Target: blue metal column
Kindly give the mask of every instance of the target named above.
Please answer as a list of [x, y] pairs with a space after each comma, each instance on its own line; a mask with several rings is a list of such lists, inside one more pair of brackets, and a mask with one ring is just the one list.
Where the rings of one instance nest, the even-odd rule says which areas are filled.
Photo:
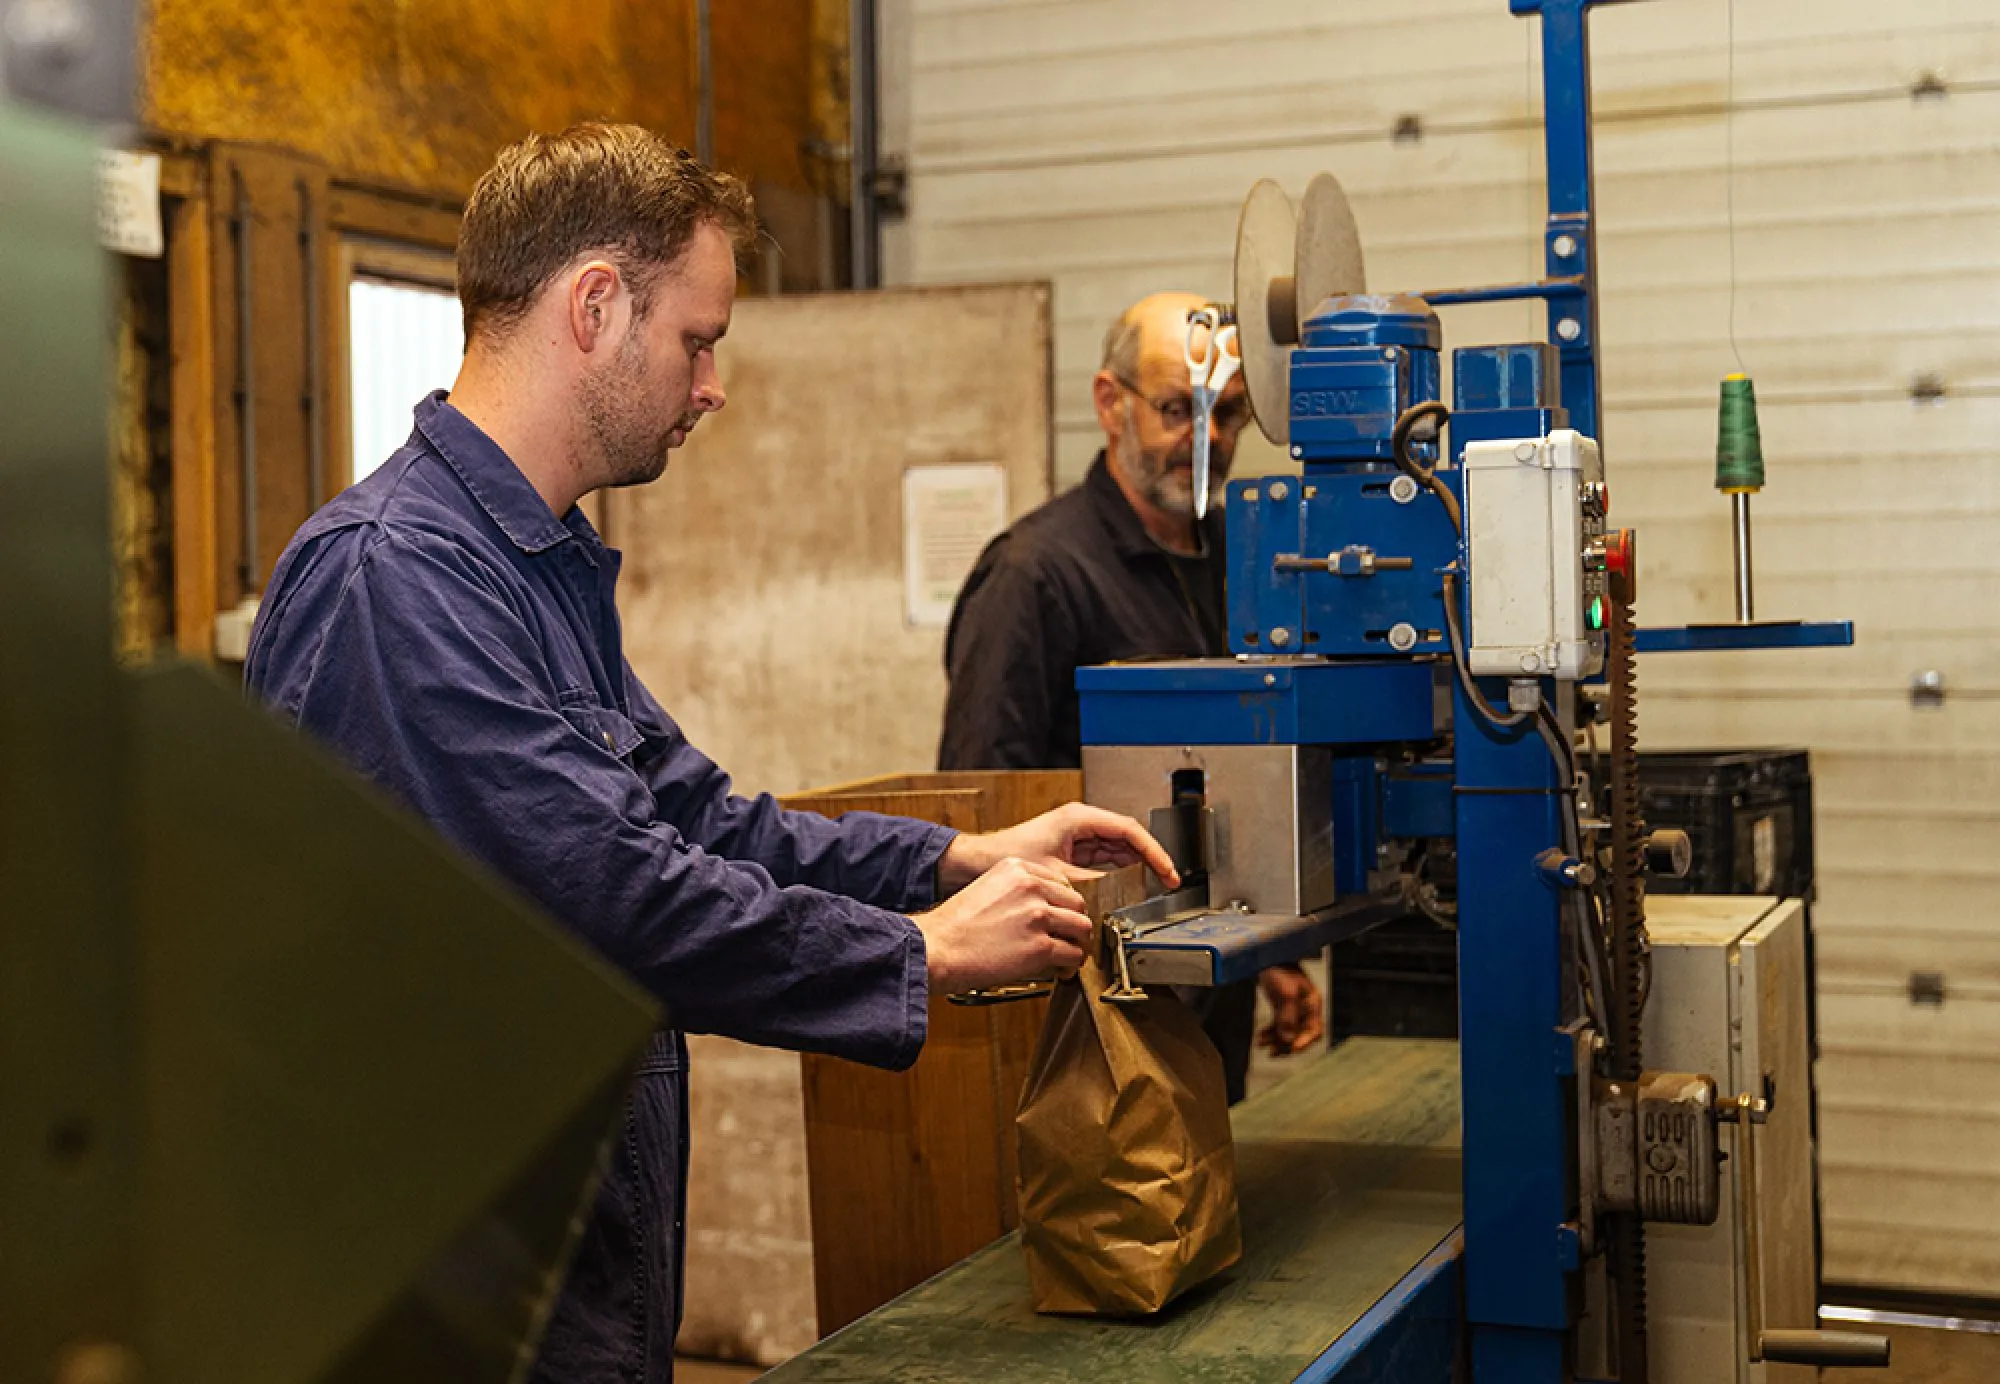
[[1562, 401], [1576, 430], [1601, 441], [1596, 351], [1598, 331], [1594, 235], [1591, 112], [1587, 10], [1610, 0], [1509, 0], [1512, 13], [1541, 15], [1547, 187], [1549, 214], [1545, 235], [1546, 271], [1550, 278], [1577, 279], [1578, 287], [1548, 295], [1548, 338], [1560, 352]]
[[[1574, 1101], [1566, 1041], [1558, 1032], [1567, 1021], [1561, 899], [1543, 877], [1536, 858], [1563, 841], [1558, 769], [1532, 724], [1509, 732], [1494, 728], [1459, 687], [1454, 690], [1455, 809], [1459, 846], [1459, 917], [1467, 1320], [1473, 1384], [1558, 1384], [1569, 1379], [1567, 1362], [1578, 1246], [1573, 1230]], [[1562, 423], [1556, 360], [1547, 347], [1467, 347], [1456, 352], [1451, 447], [1460, 456], [1473, 441], [1541, 436]], [[1488, 679], [1487, 699], [1505, 705], [1503, 685]]]
[[[1562, 841], [1556, 771], [1547, 748], [1530, 725], [1512, 732], [1495, 730], [1458, 690], [1455, 694], [1460, 986], [1467, 1316], [1473, 1384], [1558, 1384], [1571, 1378], [1567, 1364], [1578, 1248], [1573, 1228], [1573, 1103], [1563, 1034], [1565, 965], [1558, 893], [1541, 876], [1536, 857]], [[1487, 697], [1504, 700], [1504, 690], [1490, 684]]]

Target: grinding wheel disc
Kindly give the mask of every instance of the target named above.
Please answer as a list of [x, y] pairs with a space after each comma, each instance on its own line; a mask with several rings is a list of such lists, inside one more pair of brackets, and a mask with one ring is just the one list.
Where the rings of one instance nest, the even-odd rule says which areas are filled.
[[1288, 446], [1289, 426], [1288, 368], [1291, 352], [1298, 339], [1298, 313], [1292, 288], [1296, 223], [1289, 197], [1276, 182], [1267, 179], [1256, 182], [1242, 207], [1235, 253], [1234, 293], [1243, 376], [1256, 421], [1266, 437], [1279, 446]]
[[1309, 181], [1300, 205], [1294, 266], [1298, 314], [1301, 325], [1328, 298], [1366, 292], [1363, 254], [1354, 217], [1343, 189], [1333, 175], [1322, 171]]

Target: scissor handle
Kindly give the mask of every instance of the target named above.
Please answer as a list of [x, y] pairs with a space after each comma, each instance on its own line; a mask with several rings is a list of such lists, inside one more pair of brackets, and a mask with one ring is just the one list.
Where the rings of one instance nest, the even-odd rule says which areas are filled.
[[963, 1007], [981, 1007], [1045, 997], [1053, 995], [1056, 981], [1049, 979], [954, 993], [946, 996], [951, 1004]]
[[[1212, 306], [1189, 311], [1187, 333], [1184, 343], [1184, 360], [1189, 370], [1192, 387], [1197, 390], [1206, 389], [1219, 352], [1220, 313]], [[1202, 352], [1198, 357], [1194, 345], [1197, 329], [1204, 327], [1208, 330]]]
[[1241, 367], [1242, 361], [1239, 348], [1237, 325], [1233, 322], [1222, 326], [1211, 338], [1216, 348], [1216, 358], [1207, 381], [1208, 388], [1217, 395], [1234, 376]]

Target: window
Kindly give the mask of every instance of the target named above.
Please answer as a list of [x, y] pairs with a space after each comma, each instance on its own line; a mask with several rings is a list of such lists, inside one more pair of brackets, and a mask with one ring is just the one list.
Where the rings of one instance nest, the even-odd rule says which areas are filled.
[[358, 274], [349, 285], [348, 301], [351, 479], [357, 482], [380, 466], [410, 436], [412, 407], [429, 391], [451, 386], [463, 356], [460, 308], [454, 292], [431, 285]]
[[441, 248], [370, 236], [350, 236], [341, 245], [346, 299], [347, 447], [350, 483], [360, 480], [382, 465], [411, 434], [413, 407], [429, 392], [451, 386], [462, 360], [463, 342], [453, 254]]

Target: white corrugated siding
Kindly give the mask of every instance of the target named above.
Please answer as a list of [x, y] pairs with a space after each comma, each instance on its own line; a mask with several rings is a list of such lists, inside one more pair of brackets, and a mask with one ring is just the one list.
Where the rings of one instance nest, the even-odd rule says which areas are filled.
[[[1648, 659], [1642, 687], [1644, 737], [1653, 747], [1808, 744], [1817, 774], [1825, 1264], [1829, 1278], [1994, 1296], [2000, 1265], [2000, 11], [1997, 0], [1742, 0], [1735, 12], [1733, 113], [1727, 0], [1657, 0], [1593, 15], [1605, 438], [1616, 518], [1642, 531], [1642, 618], [1654, 624], [1730, 617], [1728, 508], [1711, 488], [1717, 379], [1736, 367], [1729, 327], [1758, 386], [1770, 484], [1756, 502], [1760, 615], [1856, 620], [1854, 650]], [[1086, 392], [1104, 325], [1132, 298], [1168, 286], [1228, 297], [1236, 210], [1253, 179], [1274, 176], [1294, 194], [1322, 167], [1338, 174], [1353, 200], [1374, 287], [1416, 289], [1522, 278], [1538, 273], [1543, 205], [1538, 30], [1496, 1], [900, 0], [887, 8], [884, 145], [910, 160], [910, 214], [885, 237], [891, 278], [919, 284], [1048, 277], [1055, 284], [1058, 481], [1074, 481], [1099, 443]], [[1539, 306], [1446, 310], [1447, 346], [1539, 336]], [[1928, 667], [1948, 676], [1945, 706], [1915, 710], [1905, 695], [1911, 673]], [[1904, 987], [1915, 970], [1945, 973], [1945, 1006], [1913, 1008]], [[1926, 374], [1945, 382], [1942, 402], [1913, 404], [1909, 386]], [[1420, 141], [1390, 137], [1402, 115], [1421, 117]], [[1257, 438], [1246, 467], [1283, 464]], [[1944, 95], [1911, 96], [1924, 73], [1942, 79]]]

